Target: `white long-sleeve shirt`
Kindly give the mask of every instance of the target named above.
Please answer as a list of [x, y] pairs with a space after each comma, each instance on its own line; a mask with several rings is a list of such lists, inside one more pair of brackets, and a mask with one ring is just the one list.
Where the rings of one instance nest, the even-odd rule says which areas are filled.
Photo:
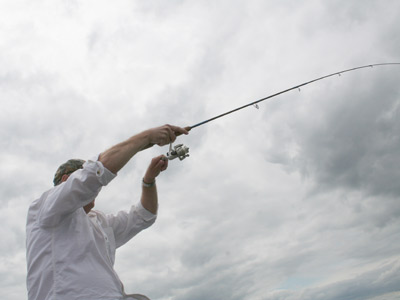
[[140, 204], [131, 207], [129, 212], [122, 211], [115, 215], [106, 215], [97, 211], [91, 211], [87, 215], [82, 207], [95, 199], [102, 187], [108, 184], [115, 176], [98, 161], [89, 161], [83, 167], [70, 175], [67, 181], [49, 190], [31, 204], [28, 213], [26, 231], [27, 261], [27, 284], [29, 300], [110, 300], [123, 299], [125, 295], [122, 284], [113, 268], [116, 249], [125, 243], [142, 230], [150, 226], [155, 222], [156, 216], [147, 210]]

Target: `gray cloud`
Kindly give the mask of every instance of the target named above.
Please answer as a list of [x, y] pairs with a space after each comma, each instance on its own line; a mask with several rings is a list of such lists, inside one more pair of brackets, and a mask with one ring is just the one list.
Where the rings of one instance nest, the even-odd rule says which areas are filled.
[[279, 292], [270, 297], [262, 298], [265, 299], [326, 299], [328, 300], [333, 299], [375, 299], [376, 296], [386, 294], [387, 299], [395, 299], [398, 297], [398, 293], [390, 295], [393, 292], [398, 292], [398, 288], [400, 281], [399, 274], [399, 261], [392, 262], [389, 262], [374, 269], [360, 274], [350, 279], [315, 288], [308, 289], [295, 293], [285, 291]]
[[[375, 84], [378, 86], [366, 87], [361, 93], [352, 91], [347, 87], [344, 93], [340, 92], [333, 97], [328, 94], [325, 101], [333, 102], [337, 105], [327, 112], [319, 112], [324, 120], [316, 126], [310, 122], [306, 135], [301, 136], [298, 132], [300, 152], [294, 159], [299, 162], [299, 168], [312, 175], [322, 187], [345, 187], [365, 190], [368, 194], [377, 195], [393, 196], [398, 195], [399, 191], [396, 178], [399, 176], [398, 169], [400, 162], [398, 157], [399, 141], [398, 130], [399, 126], [398, 119], [399, 92], [396, 87], [395, 78], [390, 74], [382, 78], [376, 78]], [[399, 74], [395, 70], [393, 74]]]

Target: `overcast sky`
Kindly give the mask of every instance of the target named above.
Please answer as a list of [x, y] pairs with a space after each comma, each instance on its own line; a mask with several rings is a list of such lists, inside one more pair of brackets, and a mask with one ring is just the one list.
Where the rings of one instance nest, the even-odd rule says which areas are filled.
[[[3, 298], [9, 300], [26, 299], [25, 222], [29, 204], [52, 186], [52, 178], [58, 166], [70, 158], [89, 159], [112, 145], [148, 128], [168, 123], [180, 126], [192, 125], [234, 108], [317, 77], [352, 67], [385, 62], [400, 62], [400, 0], [309, 0], [206, 0], [202, 1], [168, 0], [125, 1], [87, 0], [2, 0], [0, 6], [0, 160], [0, 215], [2, 222], [0, 229], [0, 284]], [[157, 223], [118, 250], [115, 267], [129, 293], [141, 293], [158, 300], [248, 299], [252, 300], [323, 299], [391, 300], [400, 298], [400, 85], [400, 66], [382, 66], [360, 70], [326, 79], [259, 104], [259, 109], [251, 107], [192, 130], [190, 134], [176, 140], [190, 147], [190, 157], [182, 161], [174, 160], [158, 180], [160, 207]], [[156, 146], [137, 155], [99, 195], [95, 208], [113, 214], [139, 201], [141, 178], [152, 157], [167, 152], [169, 148]]]

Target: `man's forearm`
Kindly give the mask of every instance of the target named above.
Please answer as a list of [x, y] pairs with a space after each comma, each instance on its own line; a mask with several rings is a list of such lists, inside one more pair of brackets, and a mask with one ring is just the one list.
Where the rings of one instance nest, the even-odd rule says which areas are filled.
[[168, 161], [165, 156], [161, 155], [152, 159], [150, 164], [143, 178], [142, 191], [141, 202], [143, 207], [155, 215], [157, 213], [158, 205], [158, 200], [156, 184], [156, 177], [163, 171], [167, 169], [168, 165]]
[[127, 140], [114, 146], [100, 154], [99, 159], [106, 168], [115, 174], [138, 152], [157, 144], [161, 146], [168, 144], [175, 141], [177, 135], [184, 134], [188, 134], [188, 130], [168, 124], [160, 127], [150, 129], [131, 137]]
[[141, 204], [145, 209], [154, 214], [157, 214], [158, 206], [158, 197], [157, 190], [155, 182], [155, 178], [153, 182], [147, 182], [146, 179], [143, 179], [145, 184], [151, 184], [151, 186], [147, 186], [143, 185], [142, 188]]
[[101, 153], [99, 157], [99, 161], [110, 171], [115, 174], [138, 152], [150, 146], [151, 144], [150, 142], [149, 131], [145, 131], [133, 136], [127, 140], [116, 145]]

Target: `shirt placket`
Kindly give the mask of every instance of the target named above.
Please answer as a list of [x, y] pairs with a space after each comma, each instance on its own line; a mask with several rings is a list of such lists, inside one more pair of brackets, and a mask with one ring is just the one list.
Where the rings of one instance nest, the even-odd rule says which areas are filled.
[[112, 265], [113, 265], [111, 257], [111, 249], [108, 235], [106, 234], [101, 225], [101, 224], [97, 218], [96, 219], [96, 224], [102, 235], [105, 243], [107, 252], [107, 256], [111, 264]]

